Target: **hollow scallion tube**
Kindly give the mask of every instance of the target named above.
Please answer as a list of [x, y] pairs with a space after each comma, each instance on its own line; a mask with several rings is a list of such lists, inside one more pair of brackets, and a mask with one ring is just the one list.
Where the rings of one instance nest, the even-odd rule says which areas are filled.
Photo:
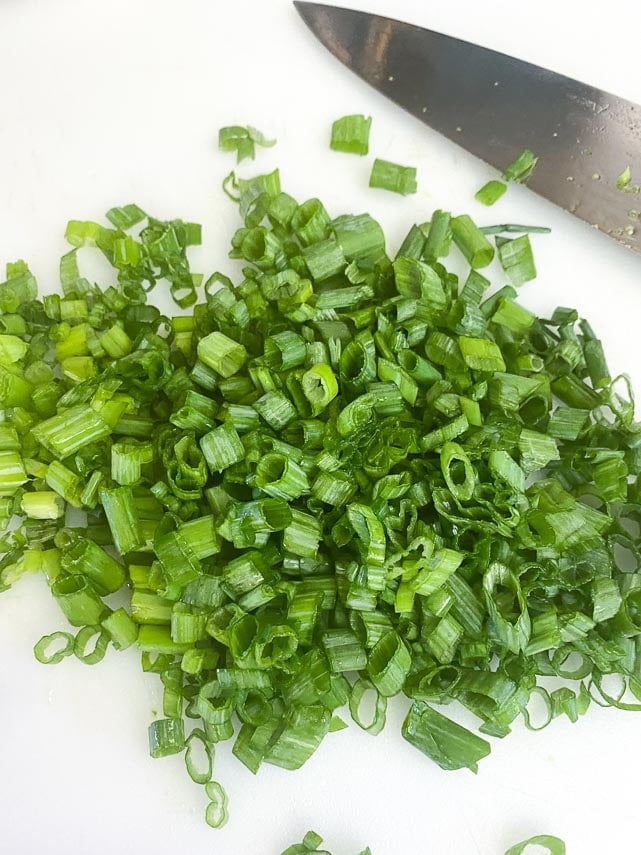
[[468, 215], [461, 215], [451, 220], [451, 228], [454, 241], [472, 267], [476, 269], [486, 267], [494, 259], [494, 249], [485, 236]]

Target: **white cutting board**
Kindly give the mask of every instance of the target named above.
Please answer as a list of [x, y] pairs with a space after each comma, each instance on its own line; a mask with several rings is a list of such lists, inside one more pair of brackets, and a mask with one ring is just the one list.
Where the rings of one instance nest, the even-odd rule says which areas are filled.
[[[220, 125], [249, 122], [278, 138], [278, 147], [258, 153], [257, 172], [281, 166], [284, 187], [300, 199], [320, 194], [332, 213], [367, 210], [382, 221], [393, 248], [411, 223], [426, 220], [434, 207], [470, 212], [486, 225], [495, 220], [549, 224], [554, 233], [534, 238], [540, 276], [521, 291], [526, 305], [547, 314], [558, 304], [577, 306], [598, 328], [614, 371], [629, 370], [640, 389], [641, 260], [519, 186], [513, 187], [495, 209], [487, 211], [473, 201], [473, 192], [493, 174], [491, 170], [400, 111], [345, 70], [314, 41], [287, 0], [109, 0], [1, 0], [0, 5], [0, 263], [20, 257], [29, 260], [44, 291], [55, 288], [66, 219], [99, 217], [108, 207], [133, 201], [160, 217], [179, 216], [204, 223], [204, 247], [194, 252], [194, 270], [234, 272], [226, 252], [238, 215], [218, 187], [234, 162], [215, 148]], [[34, 661], [31, 647], [43, 633], [66, 627], [42, 580], [30, 577], [0, 597], [0, 851], [9, 855], [106, 855], [134, 853], [209, 855], [277, 855], [311, 827], [323, 834], [334, 855], [356, 855], [368, 842], [375, 855], [501, 855], [510, 844], [539, 832], [563, 835], [572, 855], [638, 852], [638, 770], [641, 759], [641, 716], [594, 708], [575, 726], [559, 719], [541, 734], [528, 733], [520, 724], [481, 764], [479, 774], [443, 772], [402, 740], [399, 730], [407, 702], [392, 703], [387, 730], [376, 739], [354, 728], [328, 736], [317, 755], [297, 774], [266, 766], [255, 778], [221, 747], [215, 770], [230, 796], [230, 823], [219, 833], [203, 824], [204, 792], [188, 779], [180, 757], [153, 762], [147, 755], [146, 728], [161, 700], [156, 677], [142, 675], [135, 652], [111, 653], [92, 669], [72, 660], [47, 668]], [[641, 103], [641, 78], [634, 34], [641, 32], [641, 5], [627, 1], [595, 13], [585, 0], [539, 0], [535, 5], [497, 0], [427, 3], [422, 0], [352, 0], [352, 6], [402, 18], [541, 63]], [[371, 160], [332, 153], [327, 146], [331, 120], [350, 111], [372, 114], [371, 154], [418, 167], [419, 193], [409, 199], [366, 189]]]

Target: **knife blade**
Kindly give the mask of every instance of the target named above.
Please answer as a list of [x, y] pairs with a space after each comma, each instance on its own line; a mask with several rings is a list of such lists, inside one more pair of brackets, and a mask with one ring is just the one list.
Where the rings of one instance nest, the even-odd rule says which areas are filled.
[[[501, 171], [527, 147], [540, 158], [527, 186], [637, 253], [641, 253], [641, 195], [635, 180], [641, 182], [641, 106], [565, 76], [506, 55], [401, 21], [348, 9], [294, 0], [294, 5], [312, 32], [340, 61], [383, 94], [434, 129]], [[629, 166], [632, 178], [625, 188], [617, 187], [617, 179]]]

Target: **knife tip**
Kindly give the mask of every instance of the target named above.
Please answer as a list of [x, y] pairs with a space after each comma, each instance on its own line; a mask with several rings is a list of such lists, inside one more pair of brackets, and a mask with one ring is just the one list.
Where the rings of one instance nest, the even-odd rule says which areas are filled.
[[345, 11], [338, 7], [321, 3], [312, 2], [309, 0], [293, 0], [293, 4], [296, 10], [304, 21], [314, 30], [318, 24], [318, 21], [322, 20], [329, 13]]
[[309, 2], [309, 0], [293, 0], [293, 4], [294, 6], [300, 14], [314, 10], [318, 11], [324, 9], [333, 8], [325, 5], [313, 2]]
[[303, 20], [311, 27], [311, 20], [313, 17], [313, 11], [319, 4], [311, 2], [307, 2], [307, 0], [293, 0], [293, 5]]

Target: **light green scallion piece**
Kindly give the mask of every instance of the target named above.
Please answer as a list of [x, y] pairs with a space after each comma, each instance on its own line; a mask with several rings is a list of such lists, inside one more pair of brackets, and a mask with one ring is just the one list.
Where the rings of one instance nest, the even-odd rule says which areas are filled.
[[380, 159], [376, 159], [373, 164], [368, 185], [372, 188], [385, 189], [403, 195], [409, 195], [417, 192], [416, 172], [416, 168], [412, 167], [404, 166]]
[[334, 121], [331, 132], [330, 148], [335, 151], [357, 154], [362, 156], [368, 154], [369, 148], [369, 138], [372, 118], [357, 114], [344, 116]]

